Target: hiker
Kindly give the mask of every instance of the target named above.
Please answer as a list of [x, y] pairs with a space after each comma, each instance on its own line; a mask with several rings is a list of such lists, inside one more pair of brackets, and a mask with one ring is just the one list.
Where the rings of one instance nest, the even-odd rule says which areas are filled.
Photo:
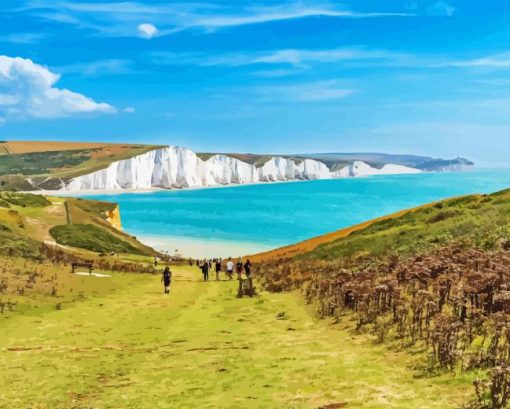
[[170, 290], [170, 288], [172, 273], [169, 267], [167, 266], [166, 266], [163, 272], [163, 274], [161, 280], [164, 284], [164, 292], [165, 294], [169, 294]]
[[230, 256], [226, 265], [227, 273], [229, 280], [232, 280], [233, 272], [234, 268], [234, 264], [232, 261], [231, 257]]
[[243, 270], [243, 266], [242, 259], [243, 258], [239, 257], [238, 262], [236, 264], [236, 271], [238, 275], [238, 279], [240, 280], [241, 279], [241, 275]]
[[154, 267], [156, 267], [157, 269], [158, 261], [157, 256], [154, 256]]
[[251, 269], [252, 265], [248, 259], [244, 265], [244, 270], [247, 278], [250, 278], [251, 274]]
[[210, 258], [208, 261], [209, 270], [212, 270], [212, 261]]
[[209, 263], [206, 261], [208, 260], [204, 260], [202, 265], [201, 268], [204, 280], [204, 282], [209, 281]]
[[196, 261], [196, 266], [199, 267], [200, 267], [200, 263], [198, 258]]
[[216, 280], [219, 281], [220, 279], [221, 266], [222, 262], [221, 261], [221, 257], [220, 259], [216, 259], [215, 266], [216, 276]]
[[192, 267], [193, 263], [192, 259], [191, 258], [190, 256], [189, 261], [189, 266]]

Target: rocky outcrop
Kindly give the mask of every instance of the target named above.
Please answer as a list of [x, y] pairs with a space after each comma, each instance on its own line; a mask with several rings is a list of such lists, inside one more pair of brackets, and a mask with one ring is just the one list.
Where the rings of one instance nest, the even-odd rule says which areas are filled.
[[278, 156], [271, 158], [259, 166], [247, 163], [227, 155], [215, 155], [204, 161], [192, 151], [181, 147], [170, 146], [151, 151], [131, 158], [111, 163], [107, 168], [72, 179], [63, 189], [71, 191], [115, 190], [129, 189], [138, 190], [157, 188], [171, 189], [176, 188], [204, 187], [222, 185], [299, 180], [327, 179], [333, 177], [354, 177], [380, 174], [415, 173], [420, 170], [398, 165], [386, 165], [381, 169], [373, 168], [363, 162], [358, 161], [332, 173], [323, 162], [312, 159], [295, 159]]
[[122, 231], [122, 226], [120, 214], [119, 207], [117, 204], [113, 209], [114, 210], [109, 210], [106, 214], [106, 221], [117, 230]]

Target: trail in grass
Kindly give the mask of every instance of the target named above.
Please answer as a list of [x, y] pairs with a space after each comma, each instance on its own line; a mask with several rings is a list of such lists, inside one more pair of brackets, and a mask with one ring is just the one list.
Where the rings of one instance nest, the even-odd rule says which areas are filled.
[[[437, 408], [454, 407], [465, 399], [468, 388], [466, 384], [448, 385], [452, 377], [414, 378], [413, 358], [406, 354], [391, 352], [363, 337], [353, 335], [338, 325], [316, 320], [297, 294], [262, 294], [256, 298], [236, 299], [236, 282], [200, 282], [198, 269], [176, 268], [170, 296], [164, 296], [158, 276], [114, 275], [111, 279], [123, 283], [120, 289], [102, 298], [94, 298], [64, 306], [62, 310], [13, 316], [0, 322], [0, 408], [314, 408], [333, 403], [347, 403], [347, 408]], [[285, 319], [276, 319], [279, 312], [285, 312]], [[109, 278], [90, 278], [99, 282]]]

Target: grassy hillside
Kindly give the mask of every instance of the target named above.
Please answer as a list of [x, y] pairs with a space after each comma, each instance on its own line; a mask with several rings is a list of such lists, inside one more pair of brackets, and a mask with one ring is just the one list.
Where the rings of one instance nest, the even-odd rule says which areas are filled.
[[87, 252], [109, 253], [113, 251], [134, 254], [150, 255], [155, 254], [153, 250], [137, 241], [134, 237], [128, 235], [114, 228], [108, 219], [116, 215], [116, 204], [110, 203], [72, 198], [49, 197], [24, 193], [6, 192], [0, 192], [0, 254], [33, 258], [41, 258], [41, 245], [65, 245], [70, 252], [80, 249], [80, 253]]
[[253, 260], [262, 261], [294, 258], [332, 260], [362, 256], [378, 256], [394, 252], [406, 255], [429, 249], [433, 246], [445, 244], [454, 239], [468, 237], [481, 246], [490, 246], [501, 236], [510, 235], [509, 217], [510, 213], [510, 189], [488, 195], [473, 195], [449, 199], [402, 211], [295, 244], [252, 256]]
[[310, 252], [299, 256], [305, 258], [330, 259], [347, 257], [368, 256], [379, 256], [393, 251], [405, 256], [429, 250], [433, 247], [448, 244], [452, 239], [469, 238], [475, 244], [483, 248], [488, 248], [495, 245], [498, 240], [510, 240], [510, 189], [490, 195], [474, 195], [446, 200], [405, 212], [400, 215], [377, 221], [362, 229], [351, 232], [347, 237], [338, 239], [331, 242], [322, 244]]
[[62, 182], [81, 175], [105, 168], [112, 162], [130, 158], [158, 148], [158, 146], [147, 145], [88, 143], [50, 142], [0, 142], [0, 190], [17, 190], [58, 189]]
[[266, 288], [277, 292], [300, 288], [308, 302], [315, 305], [320, 316], [355, 322], [356, 333], [372, 335], [376, 343], [387, 343], [397, 349], [417, 348], [423, 350], [422, 363], [425, 371], [432, 377], [445, 373], [473, 374], [482, 369], [488, 372], [474, 380], [476, 397], [469, 406], [475, 408], [508, 408], [510, 402], [510, 189], [489, 195], [474, 195], [449, 199], [406, 211], [252, 258], [258, 261], [256, 272], [264, 278]]
[[[277, 294], [264, 292], [255, 298], [235, 298], [237, 283], [227, 281], [202, 283], [197, 267], [172, 267], [174, 275], [170, 295], [163, 294], [159, 276], [113, 273], [111, 278], [81, 277], [66, 275], [67, 281], [61, 284], [51, 306], [30, 310], [23, 314], [5, 313], [0, 321], [0, 391], [0, 408], [193, 408], [293, 408], [297, 409], [338, 408], [394, 409], [401, 408], [440, 409], [458, 407], [469, 399], [471, 373], [456, 379], [451, 373], [432, 378], [424, 376], [418, 364], [421, 353], [418, 348], [411, 354], [391, 351], [383, 345], [374, 345], [369, 335], [353, 337], [353, 323], [347, 322], [334, 325], [326, 321], [317, 321], [313, 313], [297, 294]], [[74, 294], [65, 289], [72, 285], [75, 289]], [[44, 280], [37, 277], [36, 285]]]

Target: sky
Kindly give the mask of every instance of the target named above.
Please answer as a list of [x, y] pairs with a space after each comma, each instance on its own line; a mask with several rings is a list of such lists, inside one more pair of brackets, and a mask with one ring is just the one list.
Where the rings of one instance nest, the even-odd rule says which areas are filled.
[[462, 155], [482, 166], [510, 165], [510, 1], [483, 0], [329, 1], [227, 1], [199, 0], [195, 2], [146, 0], [130, 1], [1, 0], [0, 5], [0, 140], [47, 140], [137, 143], [180, 145], [202, 152], [304, 153], [323, 152], [367, 152], [412, 153], [448, 158]]

